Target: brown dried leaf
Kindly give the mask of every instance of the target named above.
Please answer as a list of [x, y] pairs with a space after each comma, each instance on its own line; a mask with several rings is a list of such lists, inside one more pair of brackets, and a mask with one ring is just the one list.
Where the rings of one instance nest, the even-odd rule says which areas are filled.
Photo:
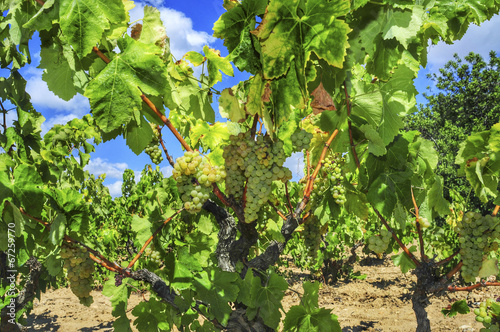
[[314, 114], [319, 114], [326, 110], [336, 110], [333, 100], [329, 94], [324, 88], [321, 81], [316, 90], [315, 88], [311, 94], [314, 98], [311, 104], [312, 109]]
[[142, 24], [138, 23], [133, 26], [132, 25], [131, 32], [131, 37], [135, 40], [139, 40], [140, 36], [141, 36], [142, 28]]
[[270, 101], [270, 97], [272, 93], [272, 90], [270, 88], [270, 84], [268, 81], [265, 86], [263, 95], [262, 96], [262, 101], [264, 102], [268, 102]]

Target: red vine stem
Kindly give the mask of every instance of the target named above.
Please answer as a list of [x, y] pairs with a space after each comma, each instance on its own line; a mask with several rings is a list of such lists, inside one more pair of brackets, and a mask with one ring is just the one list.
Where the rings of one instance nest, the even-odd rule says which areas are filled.
[[358, 169], [360, 168], [360, 162], [358, 156], [356, 152], [356, 148], [354, 144], [352, 133], [352, 124], [350, 119], [351, 111], [350, 102], [350, 98], [347, 91], [347, 87], [345, 81], [344, 83], [344, 90], [346, 99], [346, 103], [348, 119], [348, 127], [350, 143], [353, 156]]
[[321, 168], [323, 159], [324, 159], [328, 151], [330, 145], [333, 140], [337, 135], [339, 131], [336, 128], [329, 138], [324, 147], [321, 154], [317, 165], [312, 175], [308, 179], [306, 183], [303, 198], [299, 206], [296, 210], [296, 216], [303, 211], [309, 200], [311, 192], [312, 192], [313, 188], [314, 181]]
[[416, 223], [415, 223], [419, 239], [420, 250], [421, 258], [425, 261], [427, 261], [427, 257], [425, 254], [424, 242], [423, 239], [421, 226], [419, 220], [419, 209], [414, 196], [413, 189], [411, 186], [411, 191], [412, 201], [414, 205], [416, 221]]
[[392, 236], [396, 241], [398, 244], [407, 255], [415, 264], [416, 266], [420, 266], [421, 264], [416, 258], [408, 249], [397, 236], [388, 223], [385, 219], [375, 207], [373, 207], [373, 209], [381, 221], [389, 232], [391, 232]]
[[35, 0], [36, 2], [42, 6], [45, 4], [42, 0]]
[[461, 252], [458, 250], [456, 251], [452, 254], [446, 258], [436, 263], [436, 266], [440, 266], [445, 264], [450, 261]]
[[286, 221], [287, 218], [286, 217], [272, 202], [268, 201], [268, 203], [277, 213], [282, 219]]
[[162, 223], [152, 235], [145, 243], [141, 249], [128, 265], [127, 267], [128, 269], [132, 268], [136, 261], [140, 258], [144, 251], [157, 234], [161, 231], [164, 226], [169, 222], [178, 214], [185, 209], [183, 208], [182, 208], [177, 211], [171, 216]]
[[483, 283], [479, 283], [472, 285], [464, 287], [462, 287], [448, 286], [448, 291], [469, 291], [469, 292], [477, 288], [492, 286], [500, 286], [500, 282], [485, 282]]
[[[117, 264], [110, 261], [97, 251], [91, 248], [84, 244], [79, 241], [72, 238], [65, 234], [63, 238], [66, 242], [77, 244], [85, 248], [89, 251], [89, 255], [91, 259], [105, 268], [111, 271], [116, 273], [120, 273], [128, 277], [131, 274], [129, 272], [123, 269]], [[23, 208], [19, 208], [20, 212], [29, 218], [34, 220], [45, 226], [47, 230], [50, 230], [50, 223], [44, 221], [34, 217], [27, 213]]]
[[462, 268], [463, 264], [463, 263], [461, 260], [453, 269], [448, 272], [445, 276], [446, 279], [449, 280]]
[[[155, 105], [142, 93], [140, 97], [146, 104], [161, 120], [170, 130], [181, 144], [187, 151], [193, 151], [189, 145], [183, 138], [167, 117], [163, 113], [159, 112]], [[214, 184], [214, 194], [227, 206], [232, 206], [227, 199], [222, 193], [216, 184]], [[107, 64], [110, 62], [110, 59], [105, 56], [98, 48], [94, 46], [92, 51], [95, 53]], [[163, 144], [162, 144], [165, 152], [166, 150]], [[167, 156], [168, 159], [168, 153]]]

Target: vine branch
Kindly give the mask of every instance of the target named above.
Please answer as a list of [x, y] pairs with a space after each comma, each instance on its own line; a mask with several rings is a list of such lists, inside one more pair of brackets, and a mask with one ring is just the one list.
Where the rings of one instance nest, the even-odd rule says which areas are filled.
[[128, 265], [127, 268], [128, 269], [132, 268], [136, 261], [140, 258], [144, 251], [157, 234], [162, 230], [165, 225], [169, 222], [178, 214], [185, 209], [181, 208], [163, 222], [156, 230], [152, 235], [145, 243], [141, 249], [132, 260]]

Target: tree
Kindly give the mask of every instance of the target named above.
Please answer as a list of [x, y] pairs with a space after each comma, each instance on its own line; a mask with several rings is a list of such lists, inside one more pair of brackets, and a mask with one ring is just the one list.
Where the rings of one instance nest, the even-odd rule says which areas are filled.
[[485, 212], [492, 207], [483, 205], [479, 198], [471, 194], [471, 188], [466, 178], [459, 175], [459, 166], [454, 162], [463, 140], [473, 133], [488, 130], [500, 120], [500, 59], [493, 51], [489, 53], [490, 60], [486, 63], [481, 56], [472, 52], [464, 58], [465, 62], [455, 54], [453, 61], [449, 61], [444, 67], [439, 70], [439, 74], [428, 75], [437, 91], [429, 87], [430, 94], [423, 93], [428, 102], [424, 105], [420, 105], [418, 112], [408, 115], [405, 126], [409, 130], [417, 130], [421, 132], [423, 137], [432, 141], [439, 155], [437, 173], [444, 178], [445, 194], [446, 199], [451, 199], [449, 191], [455, 192], [456, 197], [463, 197], [468, 201], [468, 209], [475, 209]]
[[[132, 310], [138, 330], [169, 329], [256, 331], [277, 330], [282, 319], [281, 300], [289, 284], [275, 269], [279, 259], [298, 227], [317, 229], [307, 234], [318, 237], [341, 216], [355, 216], [363, 222], [377, 220], [376, 229], [387, 228], [373, 243], [376, 251], [403, 249], [394, 260], [404, 271], [415, 269], [418, 280], [412, 299], [419, 331], [431, 330], [425, 309], [428, 294], [448, 289], [450, 278], [460, 270], [466, 282], [473, 282], [482, 267], [481, 252], [495, 251], [493, 244], [500, 236], [498, 220], [473, 214], [466, 223], [485, 230], [480, 234], [458, 226], [465, 248], [425, 252], [424, 237], [436, 237], [437, 232], [421, 230], [436, 216], [449, 214], [449, 202], [442, 197], [442, 179], [435, 174], [437, 157], [431, 143], [415, 131], [403, 132], [402, 114], [414, 112], [416, 91], [412, 82], [421, 65], [425, 65], [427, 41], [452, 41], [461, 37], [471, 22], [479, 24], [499, 11], [500, 4], [493, 2], [480, 6], [465, 1], [460, 7], [437, 2], [295, 1], [262, 0], [224, 1], [225, 12], [214, 25], [214, 36], [223, 39], [230, 55], [226, 57], [206, 46], [201, 53], [192, 51], [175, 61], [169, 51], [168, 39], [157, 9], [145, 6], [142, 24], [129, 25], [130, 1], [110, 0], [16, 1], [0, 4], [3, 14], [0, 59], [11, 75], [0, 82], [2, 103], [11, 102], [18, 116], [12, 127], [3, 122], [0, 159], [1, 275], [12, 274], [2, 280], [1, 328], [14, 328], [37, 291], [68, 281], [83, 305], [91, 303], [92, 261], [108, 279], [102, 292], [112, 299], [115, 330], [130, 331], [130, 322], [125, 314], [132, 287], [148, 287], [153, 297]], [[147, 152], [155, 164], [160, 163], [160, 146], [175, 172], [171, 178], [161, 178], [158, 171], [145, 167], [145, 181], [135, 185], [128, 173], [124, 175], [123, 197], [112, 202], [101, 181], [83, 170], [98, 143], [122, 136], [135, 154]], [[55, 127], [41, 137], [42, 114], [35, 112], [18, 69], [29, 63], [28, 41], [38, 31], [42, 47], [40, 54], [44, 80], [55, 94], [67, 100], [79, 92], [89, 99], [92, 114]], [[473, 144], [479, 142], [498, 154], [496, 127], [487, 132], [469, 136], [459, 156], [466, 173], [473, 164], [488, 181], [476, 181], [476, 189], [489, 199], [499, 199], [492, 185], [498, 183], [500, 158], [490, 158]], [[318, 307], [318, 283], [305, 283], [301, 304], [291, 308], [282, 321], [286, 330], [308, 331], [315, 330], [341, 331], [335, 315]], [[301, 183], [291, 182], [290, 172], [283, 165], [287, 155], [306, 150], [306, 177]], [[223, 74], [233, 75], [233, 65], [254, 76], [231, 88], [215, 89]], [[187, 152], [175, 159], [170, 158], [164, 140], [171, 134]], [[14, 292], [11, 281], [20, 276], [7, 270], [18, 265], [24, 295]], [[216, 122], [211, 96], [219, 93], [219, 111], [228, 121]], [[438, 267], [453, 261], [460, 253], [464, 258], [445, 275]], [[407, 245], [417, 238], [421, 245], [419, 259]], [[128, 249], [121, 263], [113, 261], [119, 246]], [[203, 73], [195, 77], [193, 68], [200, 66]], [[442, 248], [451, 245], [441, 236]]]

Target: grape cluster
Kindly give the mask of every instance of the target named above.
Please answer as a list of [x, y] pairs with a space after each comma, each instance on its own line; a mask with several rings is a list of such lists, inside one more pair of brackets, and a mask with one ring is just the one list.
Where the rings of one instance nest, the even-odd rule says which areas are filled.
[[480, 328], [480, 332], [484, 332], [488, 331], [499, 332], [500, 330], [500, 317], [498, 311], [499, 306], [494, 299], [489, 298], [485, 301], [480, 303], [480, 307], [473, 310], [476, 317], [476, 321], [483, 323], [484, 328]]
[[226, 163], [226, 194], [237, 199], [242, 199], [246, 180], [246, 189], [244, 211], [245, 217], [245, 221], [249, 223], [257, 219], [257, 214], [262, 206], [266, 203], [271, 192], [272, 181], [282, 180], [286, 181], [292, 178], [292, 174], [290, 170], [282, 166], [285, 161], [286, 157], [283, 151], [283, 142], [280, 141], [274, 142], [267, 136], [258, 135], [255, 140], [252, 139], [250, 132], [230, 136], [230, 143], [225, 147], [223, 155]]
[[150, 157], [152, 162], [158, 165], [161, 161], [163, 161], [162, 153], [159, 147], [159, 135], [160, 135], [159, 131], [158, 126], [151, 123], [150, 124], [154, 134], [152, 141], [146, 146], [145, 151]]
[[93, 283], [92, 274], [94, 270], [94, 264], [85, 248], [74, 246], [67, 244], [63, 244], [60, 255], [64, 260], [64, 268], [67, 269], [67, 276], [70, 282], [70, 287], [73, 293], [79, 298], [81, 303], [89, 306], [93, 301], [90, 295]]
[[464, 215], [462, 221], [457, 222], [455, 229], [460, 235], [459, 241], [461, 245], [460, 253], [462, 257], [463, 266], [462, 269], [462, 276], [465, 282], [473, 282], [478, 275], [483, 264], [483, 260], [489, 252], [498, 248], [498, 244], [495, 240], [500, 239], [500, 226], [496, 218], [490, 215], [483, 216], [479, 213], [469, 212]]
[[320, 223], [318, 217], [313, 216], [307, 220], [303, 225], [303, 229], [301, 235], [304, 240], [304, 244], [307, 250], [306, 255], [306, 259], [310, 261], [316, 259], [318, 251], [321, 241], [321, 230]]
[[160, 255], [160, 253], [159, 252], [154, 250], [150, 247], [149, 246], [145, 249], [144, 253], [147, 258], [154, 263], [155, 263], [159, 265], [161, 264]]
[[331, 192], [336, 203], [340, 205], [344, 204], [346, 200], [345, 193], [345, 189], [342, 183], [344, 178], [341, 171], [341, 165], [345, 160], [338, 154], [333, 154], [335, 155], [325, 157], [322, 168], [322, 172], [315, 178], [310, 198], [310, 206], [315, 206], [320, 199], [324, 196], [326, 191], [331, 187]]
[[380, 232], [380, 236], [371, 236], [368, 240], [368, 248], [378, 254], [381, 254], [386, 251], [390, 242], [391, 236], [392, 238], [392, 233], [387, 230], [384, 227]]
[[183, 157], [177, 158], [173, 172], [173, 176], [176, 181], [182, 201], [184, 202], [184, 208], [191, 213], [196, 213], [200, 211], [202, 206], [209, 197], [211, 184], [223, 180], [226, 176], [226, 172], [217, 166], [212, 166], [205, 158], [204, 160], [198, 151], [186, 151]]
[[290, 137], [294, 152], [295, 151], [301, 151], [308, 148], [310, 144], [313, 134], [310, 133], [304, 130], [297, 130]]
[[[421, 228], [426, 228], [430, 227], [430, 223], [427, 218], [419, 216], [418, 220]], [[416, 225], [416, 218], [412, 220], [412, 224], [415, 225]]]

